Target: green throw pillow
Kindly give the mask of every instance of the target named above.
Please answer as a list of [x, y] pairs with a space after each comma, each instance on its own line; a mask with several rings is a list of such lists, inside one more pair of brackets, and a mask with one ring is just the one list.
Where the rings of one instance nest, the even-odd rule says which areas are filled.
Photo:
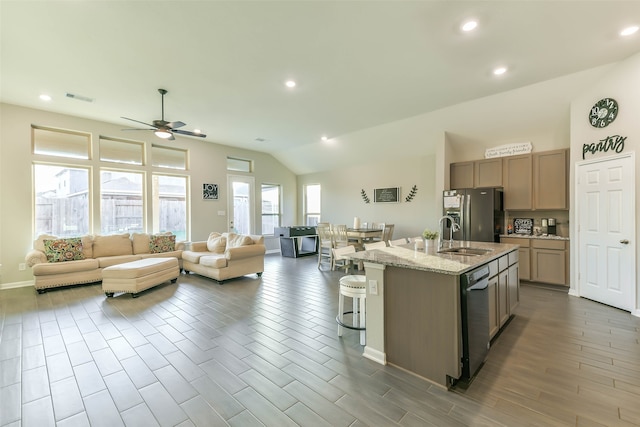
[[72, 238], [49, 240], [44, 240], [45, 252], [48, 262], [61, 262], [66, 261], [81, 260], [85, 259], [83, 249], [82, 239], [80, 237], [76, 238]]
[[157, 253], [170, 252], [175, 250], [175, 235], [151, 235], [150, 238], [149, 245], [150, 253]]

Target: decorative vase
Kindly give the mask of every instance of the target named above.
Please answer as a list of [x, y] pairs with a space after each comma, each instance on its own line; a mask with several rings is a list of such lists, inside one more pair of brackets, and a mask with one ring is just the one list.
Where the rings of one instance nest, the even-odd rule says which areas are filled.
[[436, 239], [429, 239], [423, 238], [425, 249], [426, 250], [431, 247], [435, 247], [436, 245]]

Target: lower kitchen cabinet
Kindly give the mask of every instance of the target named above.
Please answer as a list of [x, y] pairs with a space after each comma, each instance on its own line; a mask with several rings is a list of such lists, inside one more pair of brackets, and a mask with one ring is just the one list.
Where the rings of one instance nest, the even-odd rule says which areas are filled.
[[508, 269], [499, 273], [498, 278], [498, 317], [500, 328], [504, 325], [508, 319], [510, 314], [509, 308], [508, 293]]
[[568, 275], [569, 268], [568, 245], [568, 241], [563, 240], [508, 237], [501, 237], [501, 243], [510, 243], [520, 245], [519, 251], [519, 279], [523, 280], [568, 286], [569, 282]]
[[537, 239], [532, 242], [531, 255], [531, 280], [538, 282], [562, 285], [567, 285], [566, 247], [565, 241], [547, 240]]
[[519, 255], [519, 278], [522, 280], [527, 280], [527, 281], [531, 280], [530, 271], [530, 248], [521, 246], [518, 251]]
[[493, 338], [498, 332], [508, 321], [519, 301], [519, 280], [518, 275], [519, 255], [517, 249], [510, 253], [495, 260], [489, 263], [490, 275], [488, 284], [489, 304], [489, 330], [490, 338]]
[[498, 278], [499, 277], [495, 276], [489, 279], [488, 289], [489, 297], [489, 329], [490, 337], [493, 337], [498, 331], [500, 327], [498, 316]]
[[507, 286], [508, 290], [509, 312], [512, 313], [515, 309], [519, 303], [519, 271], [518, 263], [510, 265], [508, 269]]

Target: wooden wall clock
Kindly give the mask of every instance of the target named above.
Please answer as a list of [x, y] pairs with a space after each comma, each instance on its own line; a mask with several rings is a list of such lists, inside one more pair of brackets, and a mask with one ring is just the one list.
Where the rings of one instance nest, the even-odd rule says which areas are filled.
[[596, 128], [604, 128], [614, 121], [618, 113], [618, 103], [613, 98], [603, 98], [595, 103], [591, 109], [588, 118], [591, 125]]

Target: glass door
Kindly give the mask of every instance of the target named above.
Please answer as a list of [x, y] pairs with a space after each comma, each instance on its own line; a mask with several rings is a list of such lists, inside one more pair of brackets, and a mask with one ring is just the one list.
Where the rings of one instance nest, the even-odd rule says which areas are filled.
[[254, 195], [255, 181], [253, 177], [230, 175], [228, 177], [228, 189], [230, 197], [228, 198], [229, 224], [229, 231], [241, 234], [255, 234], [254, 229], [254, 223], [255, 201]]

